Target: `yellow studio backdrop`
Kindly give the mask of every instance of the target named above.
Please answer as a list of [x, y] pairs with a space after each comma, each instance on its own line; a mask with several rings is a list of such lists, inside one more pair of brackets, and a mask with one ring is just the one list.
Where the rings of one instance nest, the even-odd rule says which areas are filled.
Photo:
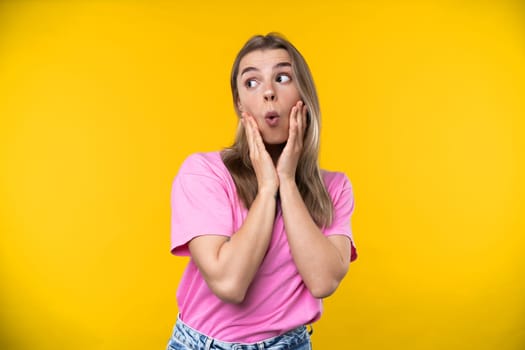
[[525, 349], [524, 167], [525, 15], [520, 1], [323, 1], [319, 2], [103, 1], [6, 1], [0, 3], [0, 349], [164, 349], [177, 314], [175, 291], [187, 260], [169, 255], [170, 185], [183, 159], [191, 152], [217, 150], [232, 143], [236, 122], [229, 90], [229, 71], [235, 55], [250, 35], [275, 31], [285, 34], [307, 58], [316, 80], [323, 113], [321, 166], [346, 172], [355, 187], [356, 205], [352, 223], [359, 255], [336, 294], [325, 300], [325, 315], [314, 327], [314, 349]]

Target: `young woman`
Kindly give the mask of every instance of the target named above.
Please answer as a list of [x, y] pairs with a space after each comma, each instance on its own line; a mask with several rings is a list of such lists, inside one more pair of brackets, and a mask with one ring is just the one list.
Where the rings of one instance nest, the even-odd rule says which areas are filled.
[[191, 257], [180, 284], [177, 296], [180, 313], [167, 349], [311, 349], [310, 336], [306, 326], [320, 318], [323, 298], [333, 293], [347, 272], [350, 262], [357, 257], [351, 234], [350, 219], [354, 206], [352, 186], [344, 173], [321, 171], [318, 165], [320, 110], [314, 83], [304, 58], [290, 42], [275, 33], [251, 38], [236, 56], [231, 75], [231, 84], [234, 106], [239, 119], [237, 134], [233, 146], [221, 152], [193, 154], [184, 161], [173, 184], [171, 197], [172, 213], [172, 254]]

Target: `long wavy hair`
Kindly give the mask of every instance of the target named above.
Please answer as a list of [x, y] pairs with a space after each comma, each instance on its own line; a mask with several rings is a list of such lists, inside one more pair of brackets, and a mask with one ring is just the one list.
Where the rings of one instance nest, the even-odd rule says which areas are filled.
[[[333, 205], [323, 181], [318, 161], [320, 128], [320, 107], [314, 82], [308, 66], [304, 58], [294, 46], [280, 34], [270, 33], [264, 36], [257, 35], [248, 40], [239, 52], [233, 64], [230, 81], [234, 107], [239, 119], [242, 115], [238, 107], [239, 96], [237, 83], [240, 61], [246, 54], [258, 50], [264, 50], [283, 49], [287, 51], [291, 59], [293, 76], [301, 98], [308, 110], [307, 126], [304, 137], [302, 153], [299, 159], [296, 171], [296, 184], [308, 210], [313, 219], [319, 227], [325, 227], [331, 224], [333, 217]], [[258, 188], [257, 179], [250, 160], [248, 143], [244, 128], [239, 120], [235, 139], [232, 146], [222, 151], [222, 159], [231, 174], [236, 186], [238, 196], [248, 210], [257, 195]]]

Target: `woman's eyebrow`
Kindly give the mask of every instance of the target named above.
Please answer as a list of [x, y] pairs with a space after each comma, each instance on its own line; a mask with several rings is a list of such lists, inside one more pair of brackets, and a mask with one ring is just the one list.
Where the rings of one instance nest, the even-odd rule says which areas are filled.
[[258, 71], [260, 70], [254, 67], [249, 66], [249, 67], [244, 68], [241, 73], [240, 75], [242, 76], [244, 74], [251, 71]]
[[291, 67], [291, 63], [289, 62], [281, 62], [277, 64], [273, 67], [274, 69], [284, 67]]
[[[285, 62], [280, 62], [275, 65], [274, 66], [273, 68], [274, 70], [278, 68], [285, 67], [291, 67], [291, 63], [289, 62], [283, 61]], [[241, 71], [240, 77], [241, 76], [246, 73], [252, 71], [259, 71], [259, 69], [255, 67], [250, 66], [245, 68]]]

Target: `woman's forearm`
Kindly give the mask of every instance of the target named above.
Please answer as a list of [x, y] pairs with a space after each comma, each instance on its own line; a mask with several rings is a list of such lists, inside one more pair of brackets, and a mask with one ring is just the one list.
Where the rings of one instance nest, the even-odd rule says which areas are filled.
[[327, 237], [323, 234], [310, 215], [295, 182], [291, 179], [280, 182], [280, 196], [285, 228], [293, 259], [306, 286], [315, 297], [322, 298], [333, 293], [348, 270], [349, 261], [350, 241], [345, 237], [340, 235]]
[[230, 237], [206, 235], [198, 237], [191, 241], [189, 247], [193, 258], [211, 290], [220, 298], [228, 302], [239, 303], [243, 301], [247, 290], [253, 279], [266, 253], [270, 241], [274, 223], [276, 206], [274, 191], [260, 191], [252, 204], [245, 221], [238, 231]]

